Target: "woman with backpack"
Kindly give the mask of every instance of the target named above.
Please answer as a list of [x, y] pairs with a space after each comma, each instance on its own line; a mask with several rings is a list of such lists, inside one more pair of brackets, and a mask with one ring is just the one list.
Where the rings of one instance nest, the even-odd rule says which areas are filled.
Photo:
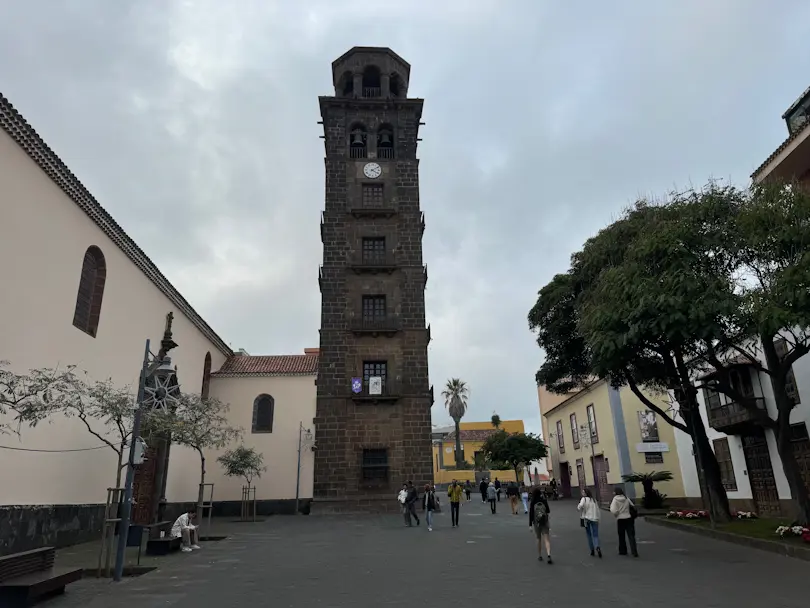
[[550, 528], [549, 523], [550, 511], [547, 500], [540, 488], [535, 488], [533, 492], [529, 511], [530, 527], [534, 532], [537, 540], [538, 554], [538, 560], [543, 562], [542, 549], [545, 543], [547, 558], [548, 565], [553, 563], [550, 552]]
[[616, 486], [614, 490], [615, 495], [610, 506], [610, 510], [616, 519], [619, 538], [619, 555], [627, 555], [627, 545], [629, 544], [632, 556], [638, 558], [637, 546], [635, 532], [635, 519], [637, 516], [637, 511], [635, 506], [631, 500], [626, 496], [622, 487]]
[[432, 532], [433, 515], [434, 511], [439, 511], [439, 503], [438, 498], [435, 494], [435, 488], [430, 484], [426, 484], [423, 499], [423, 509], [426, 513], [425, 517], [427, 525], [428, 531]]
[[580, 514], [581, 524], [585, 529], [591, 557], [597, 552], [599, 558], [602, 558], [602, 554], [599, 539], [599, 529], [600, 509], [598, 504], [594, 499], [590, 490], [584, 488], [583, 495], [577, 507]]

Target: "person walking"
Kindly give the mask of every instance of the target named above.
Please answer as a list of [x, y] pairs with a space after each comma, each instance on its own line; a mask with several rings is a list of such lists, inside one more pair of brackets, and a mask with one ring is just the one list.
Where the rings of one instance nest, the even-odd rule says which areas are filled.
[[496, 477], [494, 481], [496, 491], [497, 495], [497, 500], [500, 501], [501, 493], [501, 483], [497, 477]]
[[404, 523], [407, 527], [410, 523], [410, 517], [406, 503], [407, 498], [408, 494], [408, 488], [407, 483], [403, 483], [403, 485], [398, 495], [398, 501], [400, 505], [400, 510], [404, 520]]
[[594, 499], [590, 490], [584, 489], [582, 497], [577, 507], [580, 514], [581, 522], [585, 530], [590, 551], [590, 555], [594, 557], [595, 551], [601, 559], [602, 555], [599, 539], [599, 531], [600, 509], [598, 504]]
[[506, 493], [508, 498], [509, 498], [511, 510], [514, 515], [518, 515], [518, 507], [519, 491], [516, 482], [512, 482], [510, 481], [507, 487]]
[[466, 500], [469, 502], [471, 499], [472, 483], [468, 480], [467, 480], [464, 485], [464, 491], [466, 495]]
[[613, 489], [615, 495], [610, 505], [610, 510], [616, 519], [619, 539], [619, 555], [627, 555], [627, 545], [629, 544], [630, 550], [633, 557], [639, 557], [637, 547], [635, 532], [635, 520], [637, 513], [634, 503], [625, 495], [624, 491], [621, 487], [617, 486]]
[[411, 518], [415, 519], [417, 527], [420, 525], [420, 521], [416, 512], [416, 504], [418, 500], [418, 493], [412, 481], [407, 481], [407, 495], [405, 503], [407, 510], [407, 525], [412, 528]]
[[427, 527], [429, 532], [432, 532], [433, 528], [433, 513], [438, 510], [439, 503], [438, 498], [435, 494], [435, 489], [430, 484], [426, 484], [424, 489], [425, 491], [423, 498], [422, 505], [425, 516]]
[[492, 514], [496, 514], [497, 491], [494, 483], [490, 482], [487, 488], [487, 498], [490, 505], [491, 510]]
[[486, 479], [482, 479], [482, 480], [479, 485], [479, 490], [481, 494], [482, 503], [486, 503], [487, 499], [487, 495], [488, 483]]
[[540, 488], [535, 488], [532, 495], [529, 513], [530, 530], [531, 528], [536, 536], [538, 552], [538, 561], [543, 561], [543, 556], [542, 549], [545, 544], [548, 565], [553, 563], [550, 552], [550, 511], [548, 503]]
[[450, 503], [452, 528], [458, 527], [459, 523], [459, 518], [460, 502], [463, 490], [461, 485], [454, 479], [448, 489], [448, 495]]
[[525, 484], [521, 484], [520, 491], [520, 495], [524, 510], [524, 514], [528, 514], [529, 510], [529, 493], [528, 488]]

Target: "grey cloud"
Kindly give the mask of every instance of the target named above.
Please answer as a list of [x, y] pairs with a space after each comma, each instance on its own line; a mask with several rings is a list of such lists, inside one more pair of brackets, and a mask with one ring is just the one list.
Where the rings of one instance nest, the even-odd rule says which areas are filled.
[[[533, 376], [541, 357], [524, 320], [539, 287], [567, 266], [569, 254], [639, 194], [658, 194], [715, 176], [741, 182], [784, 139], [781, 113], [807, 85], [810, 8], [803, 1], [694, 0], [677, 3], [589, 2], [572, 9], [560, 3], [467, 1], [393, 3], [243, 0], [237, 9], [223, 2], [89, 1], [78, 3], [6, 3], [0, 10], [0, 55], [15, 58], [0, 64], [2, 89], [103, 204], [153, 258], [226, 341], [257, 353], [297, 352], [316, 343], [319, 318], [316, 275], [321, 253], [317, 221], [323, 205], [323, 146], [318, 125], [317, 94], [330, 94], [330, 62], [354, 44], [388, 45], [412, 64], [411, 94], [426, 98], [421, 156], [422, 203], [426, 214], [425, 260], [431, 270], [426, 302], [434, 339], [430, 351], [432, 381], [439, 387], [450, 375], [467, 379], [472, 388], [470, 419], [487, 419], [494, 409], [504, 418], [521, 417], [535, 430], [539, 421]], [[435, 420], [447, 418], [437, 402]], [[176, 237], [166, 245], [167, 226]]]

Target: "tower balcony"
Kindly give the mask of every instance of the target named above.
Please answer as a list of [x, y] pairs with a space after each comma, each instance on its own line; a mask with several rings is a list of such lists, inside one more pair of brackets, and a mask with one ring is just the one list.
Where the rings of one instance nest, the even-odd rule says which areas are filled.
[[423, 268], [423, 272], [424, 284], [426, 287], [428, 280], [428, 269], [427, 265], [424, 265]]
[[369, 404], [386, 403], [394, 403], [401, 398], [401, 391], [400, 386], [395, 382], [387, 379], [383, 381], [380, 394], [371, 394], [369, 390], [369, 383], [366, 381], [363, 382], [361, 391], [356, 393], [352, 391], [351, 398], [354, 402], [360, 404], [365, 403]]
[[386, 253], [382, 255], [366, 256], [358, 255], [353, 258], [350, 267], [352, 271], [358, 274], [364, 274], [393, 273], [397, 267], [397, 262], [395, 256], [391, 253]]
[[420, 221], [421, 236], [424, 236], [424, 234], [426, 227], [425, 214], [421, 212]]
[[352, 216], [357, 219], [368, 218], [366, 219], [387, 218], [391, 218], [397, 214], [397, 210], [396, 206], [389, 204], [374, 206], [364, 206], [356, 204], [349, 209], [349, 211]]
[[324, 274], [323, 273], [323, 267], [319, 265], [318, 272], [318, 278], [319, 290], [322, 291], [323, 287]]
[[428, 345], [430, 343], [432, 339], [431, 332], [431, 327], [429, 324], [426, 328], [426, 336]]
[[[714, 407], [708, 408], [707, 415], [709, 425], [716, 430], [731, 435], [740, 434], [754, 425], [757, 418], [757, 414], [739, 403], [734, 402], [730, 402]], [[765, 403], [763, 398], [752, 398], [759, 410], [765, 413]]]
[[368, 335], [374, 337], [381, 336], [391, 336], [401, 331], [402, 326], [399, 318], [392, 315], [388, 315], [380, 317], [368, 318], [359, 317], [350, 320], [350, 330], [356, 335]]

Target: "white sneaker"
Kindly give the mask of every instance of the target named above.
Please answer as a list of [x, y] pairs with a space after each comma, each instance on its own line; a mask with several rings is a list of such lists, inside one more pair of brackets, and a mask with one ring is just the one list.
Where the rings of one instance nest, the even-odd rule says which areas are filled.
[[428, 527], [428, 531], [431, 532], [432, 532], [432, 527]]
[[191, 549], [196, 550], [202, 549], [201, 548], [201, 546], [194, 544], [195, 545], [191, 545]]
[[189, 547], [183, 547], [182, 546], [181, 551], [186, 553], [191, 552], [192, 552], [192, 549]]

